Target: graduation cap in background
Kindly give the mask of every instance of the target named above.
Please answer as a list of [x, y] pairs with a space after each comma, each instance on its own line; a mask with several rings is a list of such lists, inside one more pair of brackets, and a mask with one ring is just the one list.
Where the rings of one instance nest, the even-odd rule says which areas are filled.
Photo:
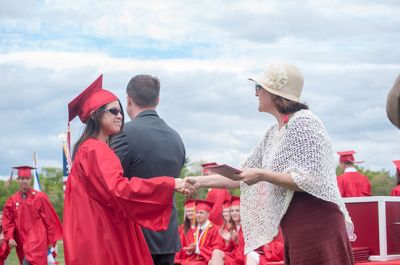
[[222, 207], [223, 209], [230, 208], [231, 204], [230, 205], [231, 201], [229, 200], [225, 200], [223, 203]]
[[214, 204], [215, 203], [206, 200], [202, 200], [198, 199], [197, 201], [196, 199], [196, 211], [200, 210], [204, 210], [205, 211], [210, 212]]
[[213, 166], [218, 164], [214, 162], [211, 162], [202, 164], [201, 165], [203, 169], [202, 170], [202, 174], [205, 175], [209, 173], [209, 170], [207, 169], [209, 166]]
[[25, 166], [18, 166], [12, 167], [12, 170], [9, 178], [5, 186], [8, 187], [11, 183], [13, 177], [14, 169], [18, 170], [17, 171], [17, 175], [18, 177], [27, 178], [31, 178], [32, 176], [32, 169], [36, 169], [34, 167], [23, 165]]
[[240, 197], [238, 196], [234, 196], [234, 194], [231, 198], [231, 206], [240, 206]]
[[17, 173], [18, 177], [21, 177], [28, 178], [32, 177], [32, 169], [35, 169], [35, 167], [28, 166], [24, 165], [25, 166], [19, 166], [13, 167], [13, 169], [17, 169]]
[[338, 152], [336, 153], [340, 156], [339, 161], [341, 163], [362, 163], [365, 161], [355, 161], [354, 157], [355, 151], [349, 150], [351, 151], [344, 151]]
[[394, 160], [393, 162], [395, 165], [397, 169], [397, 171], [399, 171], [400, 173], [400, 160]]
[[195, 207], [195, 200], [191, 199], [187, 199], [189, 200], [186, 200], [184, 204], [184, 208], [191, 208]]

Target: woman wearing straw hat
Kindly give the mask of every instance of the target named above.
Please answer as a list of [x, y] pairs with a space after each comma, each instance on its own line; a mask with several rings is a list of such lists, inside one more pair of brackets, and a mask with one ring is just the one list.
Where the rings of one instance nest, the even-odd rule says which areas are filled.
[[102, 75], [68, 105], [69, 113], [69, 121], [78, 116], [86, 126], [74, 149], [72, 166], [65, 192], [64, 217], [64, 238], [65, 260], [67, 265], [96, 264], [116, 265], [121, 264], [154, 264], [142, 232], [141, 227], [157, 230], [165, 230], [168, 226], [172, 208], [172, 198], [174, 194], [174, 189], [184, 190], [184, 180], [171, 177], [158, 177], [147, 180], [134, 177], [130, 179], [123, 177], [123, 170], [119, 160], [108, 144], [110, 136], [120, 132], [123, 124], [123, 110], [118, 98], [111, 92], [102, 88]]
[[308, 110], [308, 106], [299, 102], [303, 86], [303, 77], [300, 71], [293, 65], [285, 63], [275, 63], [269, 65], [261, 75], [249, 79], [255, 82], [255, 95], [259, 98], [258, 111], [267, 113], [276, 118], [277, 123], [269, 129], [242, 165], [242, 173], [235, 176], [242, 180], [239, 182], [217, 175], [187, 178], [196, 187], [241, 188], [241, 217], [245, 243], [245, 254], [271, 241], [278, 232], [279, 225], [282, 229], [285, 246], [285, 264], [296, 265], [343, 265], [354, 264], [349, 237], [354, 238], [353, 225], [340, 195], [336, 180], [333, 149], [327, 131], [318, 117]]

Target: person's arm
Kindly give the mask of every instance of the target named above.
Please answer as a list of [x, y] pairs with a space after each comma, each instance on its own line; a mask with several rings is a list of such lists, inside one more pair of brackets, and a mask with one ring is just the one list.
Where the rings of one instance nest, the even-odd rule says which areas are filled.
[[200, 176], [186, 177], [185, 179], [191, 184], [197, 188], [219, 188], [232, 189], [239, 188], [240, 186], [240, 182], [238, 181], [234, 181], [217, 174], [212, 174], [214, 175]]
[[10, 245], [10, 241], [11, 243], [12, 247], [17, 245], [14, 238], [14, 232], [16, 228], [15, 218], [13, 208], [13, 202], [11, 198], [9, 198], [6, 202], [3, 208], [2, 225], [4, 238]]
[[290, 173], [283, 173], [273, 172], [269, 170], [256, 168], [250, 168], [248, 169], [244, 169], [242, 173], [238, 175], [242, 178], [242, 180], [248, 185], [252, 185], [260, 181], [266, 181], [276, 185], [280, 186], [296, 191], [304, 191], [299, 188], [295, 182], [294, 182]]

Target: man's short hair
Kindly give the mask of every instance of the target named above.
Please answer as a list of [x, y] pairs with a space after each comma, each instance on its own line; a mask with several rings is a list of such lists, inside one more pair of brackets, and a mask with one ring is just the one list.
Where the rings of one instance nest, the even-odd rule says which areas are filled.
[[157, 106], [159, 96], [160, 88], [160, 83], [158, 78], [150, 75], [136, 75], [128, 83], [126, 91], [128, 95], [133, 101], [137, 105], [141, 107], [153, 107]]

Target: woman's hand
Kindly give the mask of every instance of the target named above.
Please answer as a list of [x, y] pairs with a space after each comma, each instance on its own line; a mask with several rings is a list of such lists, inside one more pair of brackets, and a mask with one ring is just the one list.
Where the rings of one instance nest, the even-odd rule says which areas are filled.
[[262, 180], [262, 172], [260, 169], [256, 168], [246, 168], [248, 169], [243, 169], [242, 173], [238, 174], [238, 175], [242, 180], [244, 182], [248, 185], [252, 185], [257, 183]]

